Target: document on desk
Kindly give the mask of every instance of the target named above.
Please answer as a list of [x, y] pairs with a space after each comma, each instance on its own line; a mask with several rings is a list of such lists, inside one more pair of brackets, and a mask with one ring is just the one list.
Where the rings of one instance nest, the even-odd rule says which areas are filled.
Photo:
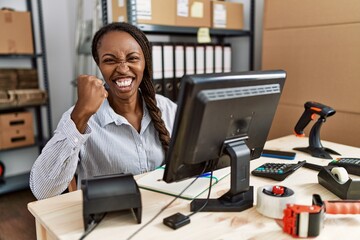
[[[176, 196], [182, 192], [195, 178], [191, 178], [186, 180], [181, 181], [172, 183], [167, 183], [163, 181], [164, 167], [160, 167], [149, 173], [137, 180], [137, 185], [141, 188], [166, 194]], [[197, 197], [201, 194], [205, 192], [209, 188], [210, 180], [210, 173], [205, 173], [194, 182], [179, 198], [187, 199], [191, 200]], [[216, 184], [221, 180], [230, 174], [230, 167], [225, 167], [227, 168], [220, 169], [213, 172], [213, 176], [212, 187]]]

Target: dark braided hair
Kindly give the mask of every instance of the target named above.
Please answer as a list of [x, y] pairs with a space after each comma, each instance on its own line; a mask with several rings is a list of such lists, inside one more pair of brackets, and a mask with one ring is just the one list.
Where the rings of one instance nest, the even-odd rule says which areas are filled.
[[93, 38], [92, 45], [92, 55], [96, 63], [99, 64], [98, 48], [100, 47], [102, 37], [109, 32], [120, 31], [126, 32], [130, 34], [138, 43], [142, 49], [145, 59], [145, 68], [142, 81], [140, 85], [141, 92], [147, 107], [155, 128], [159, 134], [159, 138], [162, 144], [163, 149], [166, 153], [169, 147], [170, 138], [170, 134], [166, 128], [161, 116], [162, 115], [160, 110], [157, 106], [155, 95], [155, 90], [152, 81], [152, 59], [151, 46], [147, 38], [143, 32], [135, 26], [127, 23], [121, 22], [115, 22], [106, 25], [99, 29], [95, 34]]

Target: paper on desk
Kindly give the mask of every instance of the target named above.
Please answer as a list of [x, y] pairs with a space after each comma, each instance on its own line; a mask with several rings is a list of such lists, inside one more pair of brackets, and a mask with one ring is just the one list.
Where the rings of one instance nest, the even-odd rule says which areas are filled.
[[[137, 180], [137, 185], [141, 188], [166, 194], [176, 196], [184, 190], [195, 178], [192, 178], [178, 182], [171, 183], [167, 183], [163, 180], [164, 168], [158, 168], [153, 171], [148, 173], [143, 177]], [[205, 173], [206, 177], [200, 177], [179, 197], [182, 198], [192, 200], [204, 192], [209, 188], [210, 180], [210, 176]], [[225, 177], [230, 174], [230, 167], [225, 167], [227, 168], [220, 169], [213, 172], [213, 177], [212, 186]]]

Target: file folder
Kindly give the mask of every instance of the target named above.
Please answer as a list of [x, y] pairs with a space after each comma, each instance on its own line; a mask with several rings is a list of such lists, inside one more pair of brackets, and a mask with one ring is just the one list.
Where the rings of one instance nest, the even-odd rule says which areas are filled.
[[196, 74], [201, 74], [205, 73], [205, 50], [204, 45], [196, 45], [196, 56], [195, 54], [196, 62]]
[[231, 46], [229, 45], [225, 45], [223, 49], [224, 51], [224, 72], [231, 72]]
[[194, 45], [186, 45], [185, 48], [185, 73], [188, 75], [195, 74], [195, 56]]
[[214, 45], [206, 45], [205, 48], [205, 55], [206, 59], [205, 64], [205, 73], [214, 73], [214, 61], [215, 57], [214, 56]]
[[163, 86], [163, 91], [164, 95], [173, 101], [174, 101], [175, 96], [174, 95], [174, 81], [175, 83], [174, 74], [174, 48], [172, 44], [164, 44], [163, 47], [163, 67], [164, 71]]
[[153, 83], [157, 94], [163, 94], [163, 63], [162, 58], [163, 60], [162, 53], [163, 55], [162, 47], [161, 45], [156, 43], [152, 43], [152, 54], [153, 74]]
[[223, 47], [220, 45], [216, 45], [215, 48], [215, 73], [219, 73], [223, 72]]
[[174, 98], [176, 102], [179, 92], [181, 83], [181, 79], [185, 73], [185, 55], [184, 44], [176, 44], [175, 47], [175, 71], [175, 80], [176, 84], [174, 90], [175, 90], [174, 95], [175, 95]]

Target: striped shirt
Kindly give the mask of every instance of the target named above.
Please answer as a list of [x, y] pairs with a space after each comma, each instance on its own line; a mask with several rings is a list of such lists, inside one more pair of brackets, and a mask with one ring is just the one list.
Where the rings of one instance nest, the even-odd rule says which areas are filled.
[[[106, 99], [97, 112], [89, 119], [84, 135], [79, 132], [70, 117], [73, 107], [64, 113], [54, 133], [54, 136], [49, 140], [36, 160], [31, 170], [30, 177], [30, 187], [34, 195], [38, 199], [43, 199], [61, 194], [68, 186], [75, 173], [78, 175], [78, 188], [82, 179], [86, 179], [94, 176], [121, 173], [131, 173], [135, 175], [150, 171], [161, 165], [164, 160], [164, 153], [158, 135], [145, 104], [143, 104], [144, 108], [140, 132], [133, 128], [125, 118], [118, 114], [110, 107], [109, 103]], [[162, 117], [169, 132], [171, 134], [177, 106], [170, 100], [160, 95], [156, 95], [157, 104], [162, 113]]]

